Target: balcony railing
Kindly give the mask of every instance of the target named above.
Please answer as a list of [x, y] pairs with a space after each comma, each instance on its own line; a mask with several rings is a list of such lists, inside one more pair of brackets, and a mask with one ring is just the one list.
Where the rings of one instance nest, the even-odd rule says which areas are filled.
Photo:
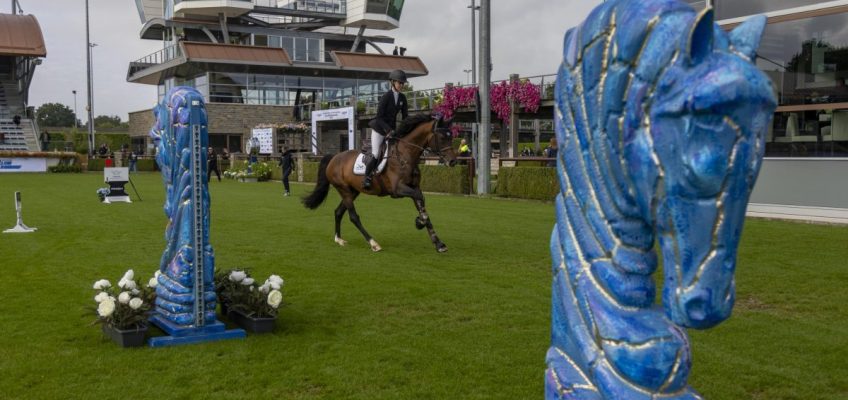
[[346, 6], [346, 0], [290, 0], [286, 2], [275, 0], [253, 0], [254, 5], [263, 7], [276, 8], [281, 8], [302, 11], [317, 12], [317, 13], [346, 15], [347, 11]]
[[180, 45], [174, 44], [146, 56], [130, 63], [130, 76], [140, 71], [172, 60], [183, 56]]

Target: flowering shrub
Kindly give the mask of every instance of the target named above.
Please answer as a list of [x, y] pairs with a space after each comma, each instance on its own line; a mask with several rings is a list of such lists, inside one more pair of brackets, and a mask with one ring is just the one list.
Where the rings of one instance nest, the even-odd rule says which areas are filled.
[[508, 124], [511, 110], [510, 107], [510, 102], [515, 101], [518, 107], [522, 107], [525, 111], [534, 113], [537, 112], [541, 102], [541, 94], [539, 88], [531, 82], [518, 80], [511, 82], [503, 81], [498, 84], [491, 87], [490, 92], [491, 106], [499, 118]]
[[436, 100], [437, 104], [433, 111], [436, 114], [440, 115], [443, 119], [448, 120], [452, 119], [455, 111], [459, 108], [473, 106], [476, 101], [477, 86], [460, 87], [450, 86], [445, 86], [441, 97]]
[[155, 277], [143, 288], [134, 276], [134, 272], [131, 268], [123, 276], [115, 288], [107, 279], [100, 279], [93, 284], [93, 289], [98, 292], [94, 299], [98, 306], [93, 309], [97, 318], [94, 323], [106, 324], [121, 330], [132, 329], [144, 324], [155, 298]]
[[254, 128], [273, 128], [281, 130], [282, 132], [293, 133], [311, 133], [311, 126], [304, 123], [284, 123], [278, 124], [266, 123], [259, 124]]
[[[518, 106], [531, 113], [537, 112], [541, 102], [541, 93], [539, 87], [526, 79], [512, 82], [504, 81], [490, 87], [490, 100], [492, 109], [500, 119], [508, 123], [511, 111], [510, 104], [514, 100]], [[441, 96], [436, 99], [437, 106], [433, 109], [434, 113], [440, 115], [447, 120], [451, 119], [457, 109], [474, 105], [476, 101], [475, 96], [478, 88], [474, 86], [460, 87], [446, 86]]]
[[272, 275], [259, 287], [246, 270], [226, 270], [217, 272], [215, 276], [216, 293], [218, 297], [218, 301], [224, 304], [232, 310], [236, 310], [250, 317], [276, 317], [283, 300], [282, 289], [284, 281], [279, 275]]
[[253, 163], [250, 167], [247, 163], [236, 162], [228, 170], [224, 172], [224, 177], [232, 179], [255, 178], [259, 181], [265, 181], [270, 180], [274, 167], [272, 163], [264, 162]]

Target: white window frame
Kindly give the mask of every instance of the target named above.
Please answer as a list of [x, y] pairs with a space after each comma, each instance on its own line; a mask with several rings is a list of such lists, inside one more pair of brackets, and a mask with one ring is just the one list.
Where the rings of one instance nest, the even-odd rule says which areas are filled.
[[[807, 6], [803, 6], [773, 11], [762, 14], [770, 19], [776, 17], [801, 13], [820, 10], [835, 7], [848, 5], [848, 0], [836, 0], [834, 1], [829, 1]], [[757, 13], [749, 15], [716, 21], [721, 26], [726, 25], [737, 24], [745, 21], [753, 15], [758, 15]], [[712, 7], [713, 0], [707, 0], [708, 6]]]

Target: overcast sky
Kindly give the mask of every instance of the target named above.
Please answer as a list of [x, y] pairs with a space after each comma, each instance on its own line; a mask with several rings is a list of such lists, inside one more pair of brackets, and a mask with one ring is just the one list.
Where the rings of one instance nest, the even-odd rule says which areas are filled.
[[[566, 29], [579, 23], [600, 0], [492, 0], [492, 44], [493, 80], [506, 79], [510, 73], [530, 76], [554, 73], [560, 61], [562, 37]], [[133, 0], [90, 0], [91, 42], [98, 44], [94, 49], [94, 115], [117, 115], [126, 121], [128, 112], [150, 109], [156, 101], [156, 86], [127, 83], [126, 78], [129, 62], [161, 49], [161, 42], [138, 39], [142, 25]], [[414, 79], [410, 82], [418, 89], [440, 87], [446, 82], [466, 82], [469, 76], [462, 71], [470, 68], [470, 0], [406, 0], [400, 29], [381, 33], [395, 38], [397, 44], [408, 48], [407, 55], [419, 56], [431, 72], [429, 76]], [[30, 105], [37, 107], [44, 103], [58, 102], [74, 108], [73, 90], [77, 90], [77, 115], [84, 120], [86, 100], [85, 25], [85, 0], [18, 0], [24, 13], [35, 15], [43, 32], [48, 54], [42, 65], [37, 68], [30, 92]], [[11, 0], [0, 3], [0, 12], [11, 13]]]

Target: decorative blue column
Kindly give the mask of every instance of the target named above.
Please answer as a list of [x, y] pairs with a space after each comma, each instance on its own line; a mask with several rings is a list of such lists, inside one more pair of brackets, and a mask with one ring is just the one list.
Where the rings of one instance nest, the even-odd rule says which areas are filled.
[[[736, 252], [743, 226], [748, 199], [757, 178], [765, 147], [765, 136], [777, 103], [769, 78], [752, 63], [767, 19], [757, 16], [726, 33], [714, 23], [712, 9], [696, 12], [687, 4], [676, 0], [610, 0], [597, 7], [582, 25], [565, 33], [563, 62], [558, 72], [555, 100], [556, 132], [559, 148], [557, 165], [561, 191], [556, 200], [556, 223], [551, 239], [553, 283], [551, 345], [547, 353], [545, 399], [614, 399], [641, 400], [702, 398], [687, 383], [692, 363], [687, 328], [708, 329], [730, 317], [735, 295]], [[663, 262], [662, 305], [655, 305], [657, 290], [653, 276], [658, 267], [657, 240]]]
[[156, 307], [150, 320], [170, 336], [151, 338], [149, 343], [153, 347], [246, 337], [242, 329], [227, 330], [216, 318], [216, 296], [214, 286], [214, 253], [209, 241], [209, 212], [210, 200], [206, 177], [207, 171], [206, 150], [208, 146], [207, 115], [202, 96], [194, 88], [176, 87], [169, 91], [161, 103], [154, 108], [156, 123], [150, 133], [157, 149], [156, 161], [161, 171], [166, 191], [165, 214], [170, 218], [165, 234], [167, 244], [161, 259], [158, 281]]

